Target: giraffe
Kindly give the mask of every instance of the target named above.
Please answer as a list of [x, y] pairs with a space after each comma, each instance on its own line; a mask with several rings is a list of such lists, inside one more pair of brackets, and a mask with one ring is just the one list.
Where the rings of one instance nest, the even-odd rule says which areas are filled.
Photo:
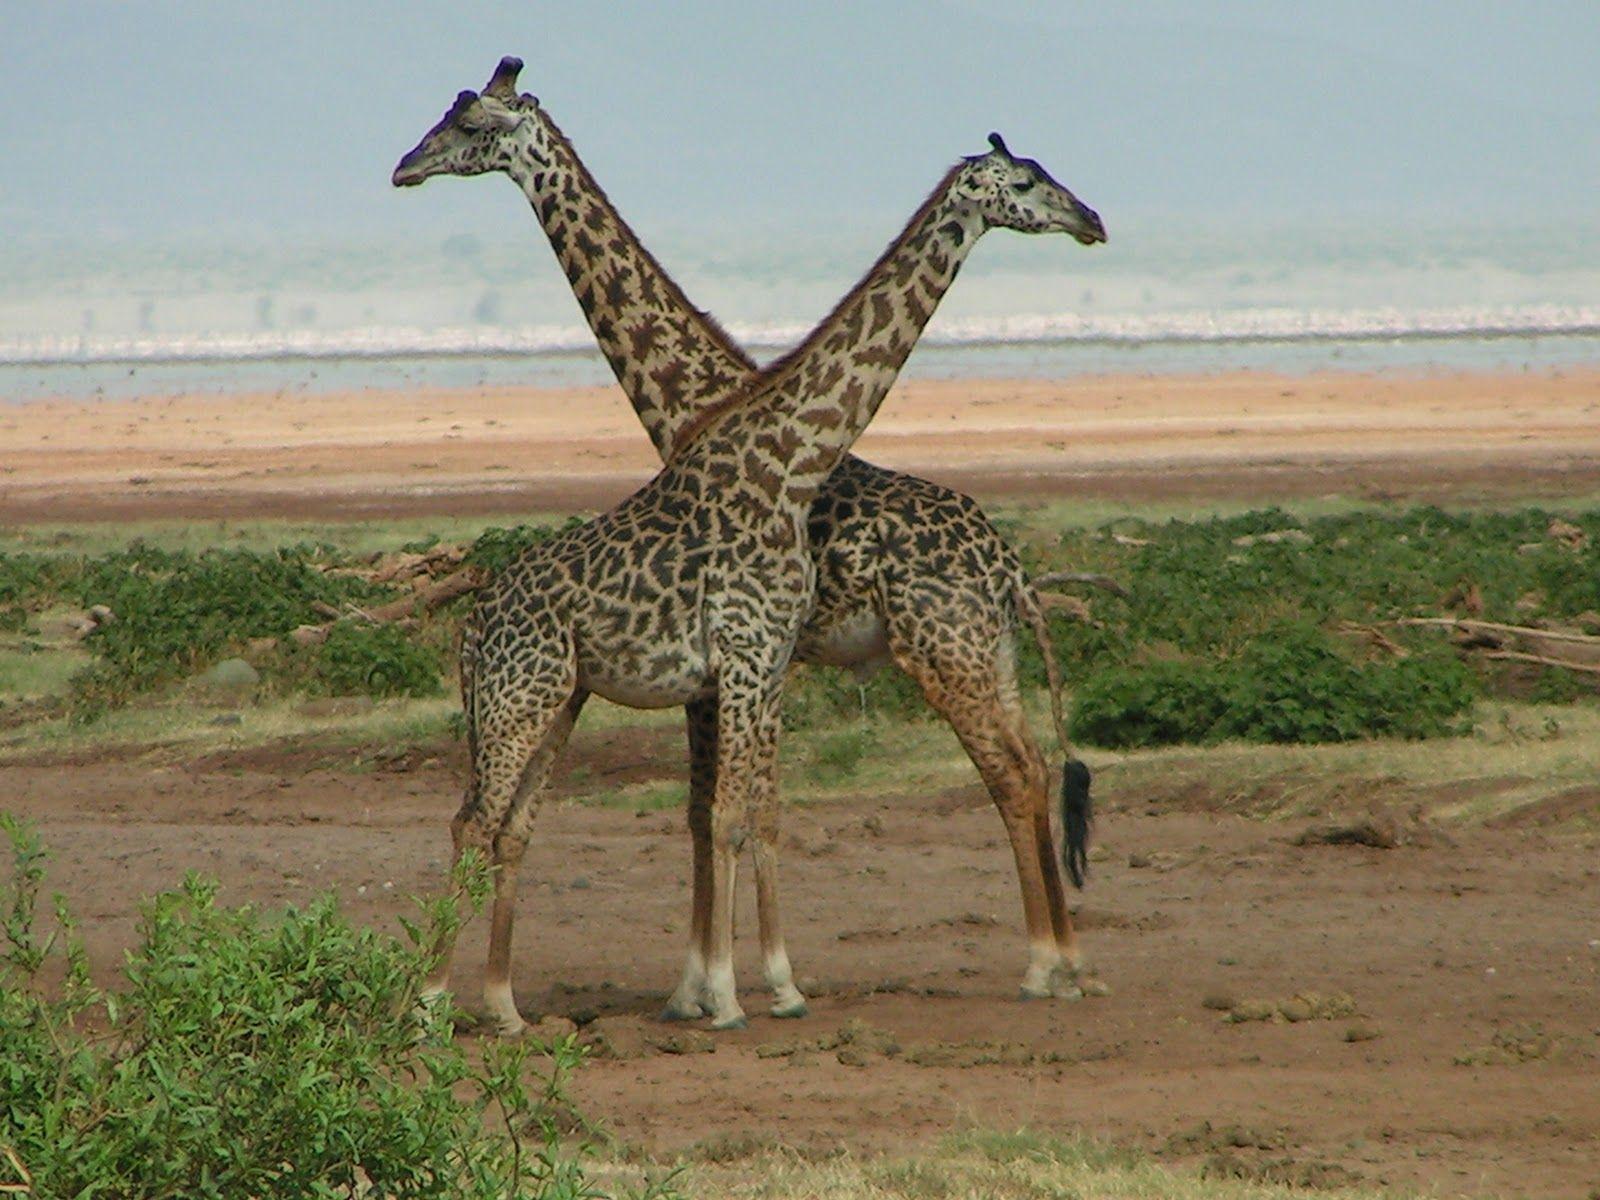
[[[1016, 861], [1031, 952], [1020, 991], [1025, 998], [1104, 991], [1104, 984], [1081, 976], [1083, 966], [1051, 847], [1045, 765], [1015, 697], [1005, 690], [1014, 674], [1013, 627], [1020, 616], [1041, 641], [1059, 744], [1065, 749], [1057, 668], [1037, 601], [1016, 555], [970, 498], [932, 483], [875, 466], [847, 453], [813, 504], [808, 533], [819, 570], [816, 609], [802, 631], [795, 658], [869, 671], [891, 659], [915, 680], [930, 703], [954, 728], [1001, 811]], [[402, 160], [394, 181], [411, 186], [439, 174], [474, 175], [498, 169], [518, 183], [546, 231], [604, 354], [659, 453], [668, 458], [700, 406], [756, 374], [756, 366], [710, 316], [694, 307], [625, 222], [537, 99], [516, 94], [519, 59], [501, 61], [464, 128], [448, 119]], [[698, 954], [709, 910], [709, 802], [714, 778], [711, 701], [688, 705], [695, 895], [688, 965], [663, 1015], [669, 1019], [699, 1016], [703, 971]], [[1073, 881], [1081, 887], [1086, 850], [1088, 790], [1080, 763], [1063, 765], [1065, 862]], [[759, 912], [766, 912], [774, 890], [765, 853], [755, 854]], [[802, 1016], [803, 1006], [776, 1014]]]
[[[987, 781], [1025, 776], [1007, 819], [1025, 888], [1052, 876], [1058, 901], [1027, 906], [1036, 947], [1026, 983], [1042, 995], [1056, 966], [1076, 956], [1048, 834], [1044, 765], [1020, 716], [1010, 638], [1013, 608], [1043, 627], [1019, 563], [967, 498], [860, 463], [857, 480], [835, 489], [832, 471], [869, 419], [977, 236], [993, 225], [1068, 232], [1087, 245], [1105, 239], [1099, 219], [1032, 161], [1013, 158], [996, 136], [990, 153], [959, 162], [876, 266], [798, 349], [762, 374], [710, 319], [693, 308], [616, 214], [536, 101], [514, 93], [518, 62], [507, 59], [481, 97], [464, 91], [443, 119], [395, 169], [396, 185], [419, 183], [435, 174], [513, 173], [533, 203], [604, 349], [667, 465], [655, 480], [613, 512], [534, 551], [508, 569], [480, 601], [463, 638], [463, 689], [473, 767], [466, 800], [454, 825], [456, 845], [482, 844], [499, 867], [485, 993], [494, 1020], [508, 1032], [519, 1026], [508, 983], [510, 896], [539, 791], [582, 703], [592, 690], [629, 704], [689, 704], [697, 904], [688, 968], [667, 1012], [673, 1016], [710, 1015], [718, 1028], [742, 1023], [731, 971], [732, 852], [748, 837], [754, 842], [765, 971], [780, 1016], [804, 1012], [778, 929], [776, 894], [776, 697], [797, 639], [815, 661], [844, 661], [896, 657], [951, 720]], [[895, 524], [912, 531], [920, 505], [951, 531], [976, 519], [1002, 552], [1000, 572], [958, 538], [921, 538], [921, 551], [1002, 578], [984, 656], [940, 639], [937, 620], [871, 634], [871, 606], [960, 605], [948, 579], [919, 580], [903, 561], [877, 571], [877, 591], [858, 588], [870, 537]], [[817, 576], [827, 578], [856, 587], [802, 633]], [[1001, 716], [988, 729], [967, 704], [971, 676], [987, 670], [989, 710]], [[848, 525], [861, 508], [853, 535], [813, 563], [806, 540]], [[877, 479], [903, 481], [899, 496]]]

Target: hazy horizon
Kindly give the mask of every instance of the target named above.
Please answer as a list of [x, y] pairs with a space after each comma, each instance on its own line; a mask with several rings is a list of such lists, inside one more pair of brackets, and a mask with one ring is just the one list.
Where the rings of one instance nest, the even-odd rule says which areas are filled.
[[1114, 240], [1120, 217], [1206, 226], [1234, 219], [1295, 223], [1562, 222], [1592, 214], [1600, 175], [1600, 21], [1589, 3], [1546, 4], [1520, 11], [1493, 5], [1344, 3], [1319, 6], [1144, 4], [1136, 13], [1038, 14], [1021, 2], [882, 3], [859, 11], [806, 13], [714, 0], [672, 6], [379, 3], [186, 6], [161, 0], [92, 4], [68, 2], [14, 12], [0, 58], [12, 97], [0, 110], [0, 220], [14, 242], [239, 235], [253, 241], [382, 233], [436, 236], [517, 228], [519, 200], [509, 188], [450, 182], [399, 194], [387, 183], [391, 168], [463, 87], [479, 88], [502, 53], [525, 58], [524, 87], [538, 94], [641, 233], [672, 237], [736, 223], [879, 229], [886, 215], [909, 210], [955, 156], [981, 151], [992, 127], [1106, 212]]

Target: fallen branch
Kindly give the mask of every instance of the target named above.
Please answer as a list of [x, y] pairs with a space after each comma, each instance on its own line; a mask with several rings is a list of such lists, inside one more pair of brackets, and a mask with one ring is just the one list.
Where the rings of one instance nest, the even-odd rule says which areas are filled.
[[1351, 621], [1343, 621], [1339, 627], [1339, 632], [1352, 636], [1364, 637], [1379, 649], [1394, 657], [1405, 658], [1410, 657], [1410, 652], [1374, 626], [1366, 625]]
[[1575, 671], [1600, 675], [1600, 664], [1585, 664], [1528, 653], [1504, 650], [1484, 651], [1484, 658], [1523, 661]]
[[409, 596], [363, 611], [359, 614], [363, 619], [375, 623], [388, 623], [404, 618], [419, 610], [430, 610], [463, 595], [476, 591], [489, 581], [489, 572], [481, 566], [470, 565], [430, 584]]
[[1126, 588], [1109, 576], [1094, 573], [1067, 571], [1050, 572], [1033, 578], [1032, 582], [1035, 588], [1049, 588], [1067, 584], [1079, 584], [1096, 587], [1125, 599], [1130, 595]]
[[1564, 631], [1556, 631], [1484, 621], [1470, 618], [1441, 617], [1435, 618], [1412, 617], [1398, 619], [1390, 623], [1401, 626], [1432, 627], [1451, 629], [1460, 629], [1466, 632], [1491, 632], [1594, 645], [1600, 645], [1600, 636]]

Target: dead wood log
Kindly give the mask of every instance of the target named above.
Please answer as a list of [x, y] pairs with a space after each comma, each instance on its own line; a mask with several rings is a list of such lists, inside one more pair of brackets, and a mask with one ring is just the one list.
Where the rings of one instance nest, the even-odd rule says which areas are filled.
[[1130, 594], [1121, 584], [1111, 577], [1101, 574], [1061, 570], [1046, 573], [1031, 579], [1035, 588], [1050, 588], [1068, 584], [1080, 584], [1099, 588], [1126, 600]]
[[1574, 671], [1600, 675], [1600, 664], [1582, 663], [1540, 655], [1506, 650], [1484, 651], [1485, 658], [1529, 662]]
[[1469, 618], [1441, 617], [1412, 617], [1398, 619], [1390, 623], [1401, 626], [1450, 628], [1469, 632], [1492, 632], [1548, 640], [1594, 645], [1600, 645], [1600, 636], [1568, 631], [1550, 630], [1485, 621]]

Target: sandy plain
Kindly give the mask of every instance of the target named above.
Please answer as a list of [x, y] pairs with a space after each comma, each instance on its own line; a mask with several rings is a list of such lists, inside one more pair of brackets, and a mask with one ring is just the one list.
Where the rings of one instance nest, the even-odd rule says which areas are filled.
[[[993, 497], [1103, 496], [1112, 498], [1346, 494], [1418, 497], [1592, 493], [1600, 483], [1600, 369], [1520, 374], [1419, 373], [1096, 377], [1060, 381], [950, 380], [907, 382], [893, 391], [857, 450], [869, 460]], [[617, 388], [529, 388], [164, 396], [112, 401], [56, 399], [0, 408], [0, 522], [203, 516], [373, 516], [604, 508], [650, 477], [655, 456]]]

